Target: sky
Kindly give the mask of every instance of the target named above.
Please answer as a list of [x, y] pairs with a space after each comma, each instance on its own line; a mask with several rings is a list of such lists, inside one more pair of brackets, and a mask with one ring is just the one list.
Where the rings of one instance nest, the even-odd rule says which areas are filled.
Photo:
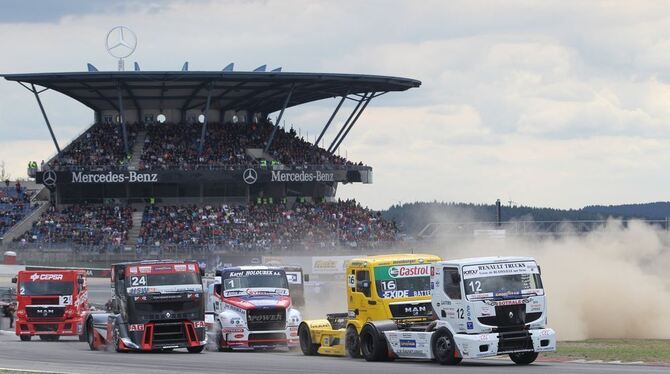
[[[0, 73], [83, 71], [89, 62], [101, 70], [116, 70], [116, 62], [104, 49], [105, 34], [117, 24], [133, 28], [139, 39], [137, 51], [126, 63], [139, 62], [143, 70], [179, 70], [186, 60], [192, 70], [219, 70], [232, 61], [237, 69], [250, 71], [263, 64], [288, 71], [359, 73], [407, 77], [422, 80], [422, 87], [374, 99], [342, 145], [341, 154], [374, 167], [374, 184], [339, 185], [338, 196], [355, 199], [377, 210], [403, 201], [442, 201], [492, 203], [497, 199], [523, 205], [570, 208], [593, 204], [614, 204], [670, 200], [670, 104], [670, 1], [586, 1], [289, 1], [112, 1], [84, 0], [62, 1], [0, 1]], [[27, 161], [51, 158], [55, 150], [32, 93], [17, 84], [1, 80], [0, 85], [0, 157], [13, 177], [25, 177]], [[42, 100], [62, 146], [89, 127], [94, 117], [90, 110], [60, 94], [46, 91]], [[337, 103], [334, 98], [286, 110], [285, 121], [313, 141]], [[348, 114], [343, 109], [335, 120], [340, 127]], [[327, 144], [337, 132], [332, 127], [326, 137]]]

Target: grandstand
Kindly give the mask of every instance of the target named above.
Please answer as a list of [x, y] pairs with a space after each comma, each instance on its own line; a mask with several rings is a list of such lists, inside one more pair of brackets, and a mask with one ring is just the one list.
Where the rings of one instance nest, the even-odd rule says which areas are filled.
[[[29, 224], [13, 230], [10, 245], [17, 248], [66, 248], [84, 251], [131, 252], [148, 255], [177, 247], [199, 252], [268, 252], [282, 250], [346, 247], [351, 248], [372, 247], [395, 240], [397, 230], [392, 223], [354, 201], [340, 201], [335, 197], [339, 183], [372, 183], [372, 166], [340, 157], [337, 151], [372, 99], [384, 94], [420, 86], [420, 81], [405, 78], [352, 74], [269, 72], [238, 72], [227, 70], [211, 72], [174, 71], [168, 72], [149, 72], [141, 71], [11, 74], [3, 75], [6, 80], [18, 82], [35, 95], [56, 149], [56, 155], [39, 167], [29, 169], [29, 175], [49, 190], [49, 204], [38, 212], [22, 209], [18, 218], [4, 213], [0, 221], [7, 228], [26, 216]], [[62, 149], [39, 95], [46, 90], [57, 91], [78, 101], [95, 112], [93, 125]], [[293, 129], [280, 126], [286, 108], [335, 97], [337, 104], [314, 144], [303, 138]], [[353, 102], [353, 110], [344, 116], [345, 120], [326, 148], [324, 136], [347, 101]]]

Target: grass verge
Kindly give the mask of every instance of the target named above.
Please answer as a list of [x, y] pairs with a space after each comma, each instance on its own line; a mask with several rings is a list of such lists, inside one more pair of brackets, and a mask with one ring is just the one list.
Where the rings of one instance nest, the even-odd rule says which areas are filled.
[[591, 339], [582, 341], [564, 341], [558, 342], [557, 348], [557, 352], [544, 354], [542, 356], [546, 357], [561, 358], [611, 361], [619, 360], [623, 362], [627, 362], [642, 361], [646, 363], [657, 363], [670, 364], [670, 340], [634, 339]]

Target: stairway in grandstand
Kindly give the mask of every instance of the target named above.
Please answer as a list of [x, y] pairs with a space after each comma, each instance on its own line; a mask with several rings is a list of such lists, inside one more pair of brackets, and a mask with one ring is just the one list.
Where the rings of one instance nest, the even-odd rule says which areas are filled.
[[134, 247], [137, 243], [137, 239], [138, 239], [141, 228], [144, 210], [144, 205], [135, 206], [133, 207], [137, 210], [132, 213], [132, 220], [133, 224], [131, 229], [128, 232], [128, 239], [126, 245]]
[[271, 155], [267, 153], [261, 148], [248, 148], [245, 150], [247, 155], [255, 160], [259, 160], [263, 159], [268, 161], [272, 161], [274, 159]]
[[147, 135], [146, 131], [138, 131], [137, 136], [132, 148], [132, 157], [129, 164], [129, 170], [138, 170], [140, 162], [146, 136]]

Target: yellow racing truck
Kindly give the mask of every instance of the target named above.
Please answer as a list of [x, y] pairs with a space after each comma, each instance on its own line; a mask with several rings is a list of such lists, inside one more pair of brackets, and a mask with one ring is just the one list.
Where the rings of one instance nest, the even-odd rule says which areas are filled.
[[393, 327], [420, 324], [428, 324], [434, 317], [431, 301], [431, 268], [430, 264], [441, 260], [438, 256], [426, 254], [394, 254], [357, 258], [349, 261], [346, 270], [348, 312], [327, 314], [326, 319], [302, 321], [298, 330], [301, 350], [306, 355], [313, 355], [317, 354], [339, 356], [361, 357], [359, 333], [367, 321], [392, 321]]

